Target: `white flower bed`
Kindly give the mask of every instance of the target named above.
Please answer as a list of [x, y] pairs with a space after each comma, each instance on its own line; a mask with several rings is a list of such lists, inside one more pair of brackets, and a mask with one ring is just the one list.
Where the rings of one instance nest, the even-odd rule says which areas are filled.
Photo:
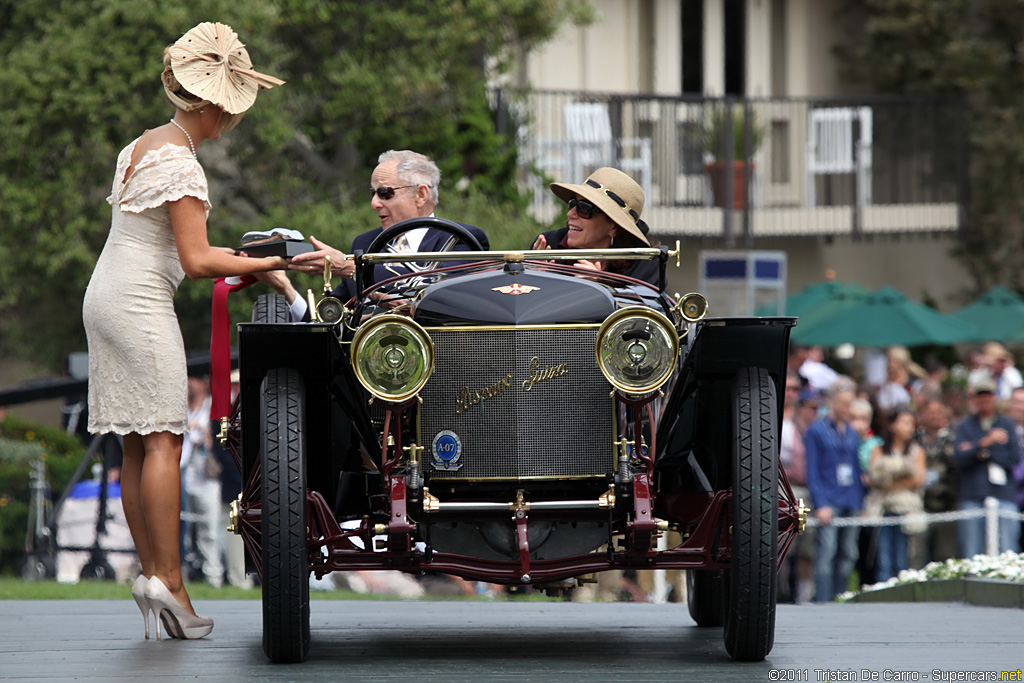
[[997, 556], [977, 555], [969, 559], [951, 559], [944, 562], [932, 562], [919, 570], [911, 569], [901, 571], [898, 575], [886, 581], [866, 586], [859, 591], [848, 591], [838, 596], [837, 601], [847, 601], [860, 593], [892, 587], [898, 585], [928, 581], [961, 578], [982, 578], [1024, 583], [1024, 553], [1018, 554], [1007, 551]]

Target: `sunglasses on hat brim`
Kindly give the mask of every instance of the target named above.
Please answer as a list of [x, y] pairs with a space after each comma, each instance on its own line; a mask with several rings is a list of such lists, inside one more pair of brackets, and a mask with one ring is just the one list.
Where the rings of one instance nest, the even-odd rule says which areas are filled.
[[603, 191], [606, 196], [627, 212], [634, 223], [641, 231], [642, 235], [647, 235], [649, 231], [648, 225], [640, 218], [638, 213], [632, 208], [627, 205], [626, 201], [621, 198], [618, 194], [611, 190], [602, 186], [601, 184], [592, 179], [588, 179], [584, 182], [591, 187]]

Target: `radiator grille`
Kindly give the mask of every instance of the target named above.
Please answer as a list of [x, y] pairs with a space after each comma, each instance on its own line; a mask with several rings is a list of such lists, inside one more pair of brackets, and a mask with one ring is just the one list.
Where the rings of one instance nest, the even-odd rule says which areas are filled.
[[[421, 436], [424, 447], [423, 468], [435, 479], [573, 477], [602, 474], [614, 468], [611, 387], [596, 364], [594, 348], [597, 327], [557, 327], [540, 329], [512, 328], [477, 330], [469, 328], [429, 330], [435, 346], [435, 371], [422, 391]], [[438, 458], [432, 446], [438, 433], [451, 431], [461, 444], [458, 469], [440, 469], [431, 463]], [[524, 389], [532, 374], [545, 378]]]

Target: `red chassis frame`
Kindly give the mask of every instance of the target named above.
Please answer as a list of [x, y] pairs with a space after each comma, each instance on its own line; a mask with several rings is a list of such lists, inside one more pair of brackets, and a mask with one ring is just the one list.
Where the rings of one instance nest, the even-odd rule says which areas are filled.
[[[418, 525], [408, 514], [408, 496], [405, 474], [394, 473], [402, 455], [401, 430], [394, 430], [394, 445], [388, 448], [395, 455], [387, 459], [382, 472], [390, 506], [389, 524], [373, 524], [365, 517], [355, 529], [342, 529], [320, 491], [307, 490], [309, 570], [318, 578], [332, 571], [393, 570], [452, 574], [467, 579], [507, 584], [541, 584], [565, 580], [576, 576], [615, 569], [729, 569], [731, 560], [731, 488], [711, 493], [676, 494], [670, 504], [673, 509], [702, 510], [687, 527], [680, 545], [664, 550], [655, 550], [652, 543], [662, 531], [653, 516], [655, 494], [652, 489], [653, 459], [644, 453], [639, 458], [644, 467], [633, 475], [632, 504], [621, 549], [589, 553], [548, 560], [531, 560], [527, 524], [530, 518], [575, 521], [607, 519], [602, 511], [530, 511], [528, 502], [509, 505], [509, 522], [515, 525], [520, 553], [519, 561], [485, 559], [450, 553], [416, 550], [412, 539]], [[232, 511], [233, 527], [242, 537], [257, 572], [262, 577], [260, 545], [261, 525], [261, 467], [257, 460]], [[796, 499], [783, 467], [779, 467], [778, 533], [779, 537], [778, 564], [782, 563], [797, 532], [802, 532], [804, 509]], [[224, 441], [241, 472], [240, 418], [237, 401], [228, 422]], [[388, 443], [388, 425], [407, 408], [408, 404], [389, 409], [382, 443]], [[424, 513], [431, 520], [466, 519], [466, 513]], [[388, 535], [387, 550], [372, 550], [375, 535]], [[473, 517], [500, 518], [504, 513], [472, 513]]]

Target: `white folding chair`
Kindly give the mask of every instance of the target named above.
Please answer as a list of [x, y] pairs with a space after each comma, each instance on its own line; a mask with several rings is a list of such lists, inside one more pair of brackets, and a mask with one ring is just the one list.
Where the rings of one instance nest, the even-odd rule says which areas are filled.
[[[650, 138], [623, 138], [616, 141], [613, 135], [608, 108], [605, 103], [571, 103], [564, 106], [566, 138], [567, 182], [581, 182], [588, 172], [603, 166], [616, 167], [637, 179], [649, 201], [651, 197], [652, 171], [652, 159], [651, 142]], [[635, 156], [620, 156], [617, 150], [636, 149]]]
[[[824, 175], [856, 173], [856, 201], [858, 206], [869, 206], [872, 202], [871, 176], [872, 158], [872, 109], [867, 106], [857, 107], [830, 107], [813, 109], [809, 112], [807, 162], [807, 193], [809, 207], [817, 206], [815, 176]], [[859, 134], [854, 141], [854, 122], [859, 123]]]

